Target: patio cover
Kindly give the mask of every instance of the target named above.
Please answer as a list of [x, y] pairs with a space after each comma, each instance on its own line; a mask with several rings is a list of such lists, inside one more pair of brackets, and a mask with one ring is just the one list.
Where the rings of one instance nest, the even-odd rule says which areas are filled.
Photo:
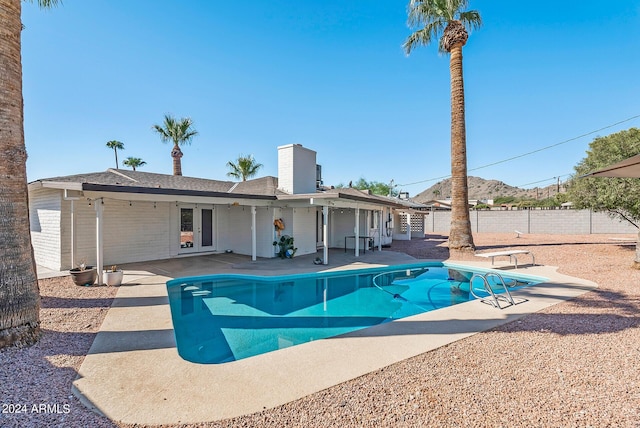
[[639, 154], [632, 157], [585, 175], [584, 177], [596, 176], [603, 177], [632, 178], [640, 178], [640, 154]]

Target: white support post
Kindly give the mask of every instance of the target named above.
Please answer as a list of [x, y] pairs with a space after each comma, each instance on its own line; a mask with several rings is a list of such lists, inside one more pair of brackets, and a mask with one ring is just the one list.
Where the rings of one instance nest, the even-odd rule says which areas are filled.
[[257, 251], [256, 228], [256, 206], [251, 206], [251, 228], [252, 250], [252, 261], [256, 261], [257, 257], [256, 255]]
[[378, 225], [379, 239], [379, 243], [378, 247], [379, 251], [382, 251], [382, 245], [383, 229], [382, 231], [383, 225], [383, 210], [379, 210], [379, 220]]
[[103, 263], [103, 199], [101, 198], [95, 200], [96, 222], [96, 258], [97, 280], [98, 286], [103, 284], [102, 278], [103, 268], [104, 261]]
[[66, 188], [63, 195], [63, 199], [70, 201], [70, 264], [70, 270], [76, 266], [75, 253], [76, 246], [75, 227], [75, 206], [74, 201], [79, 200], [79, 197], [70, 197]]
[[[366, 237], [370, 239], [371, 233], [371, 210], [366, 210], [366, 214], [365, 219], [366, 217], [365, 225], [366, 223], [365, 229]], [[365, 249], [369, 249], [369, 243], [366, 239], [364, 243]]]
[[411, 240], [411, 214], [407, 212], [406, 214], [405, 212], [406, 218], [406, 230], [407, 240]]
[[359, 222], [360, 214], [360, 209], [357, 207], [355, 210], [355, 257], [359, 257], [359, 246], [360, 226]]
[[323, 206], [322, 210], [323, 216], [323, 231], [322, 229], [323, 237], [323, 264], [326, 265], [328, 264], [328, 257], [329, 253], [328, 252], [329, 245], [328, 238], [328, 206]]
[[75, 216], [74, 201], [72, 198], [70, 208], [70, 220], [71, 224], [70, 233], [71, 246], [70, 250], [71, 264], [70, 270], [74, 268], [76, 263], [75, 258], [75, 249], [76, 245], [75, 232]]

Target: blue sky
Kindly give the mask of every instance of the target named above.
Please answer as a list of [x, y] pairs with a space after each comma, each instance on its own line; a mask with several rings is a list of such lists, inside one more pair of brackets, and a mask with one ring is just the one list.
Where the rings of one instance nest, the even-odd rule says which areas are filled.
[[[326, 185], [365, 179], [398, 184], [413, 196], [450, 174], [450, 113], [448, 56], [438, 55], [436, 45], [419, 48], [407, 57], [400, 47], [410, 32], [406, 22], [406, 2], [351, 0], [247, 0], [239, 3], [210, 0], [65, 0], [63, 6], [45, 11], [28, 2], [23, 3], [23, 63], [28, 180], [104, 170], [115, 166], [115, 158], [105, 142], [115, 139], [126, 144], [119, 157], [135, 156], [147, 162], [142, 171], [172, 174], [170, 148], [150, 129], [167, 113], [193, 119], [199, 134], [183, 151], [183, 175], [228, 180], [226, 163], [242, 154], [252, 154], [264, 166], [259, 175], [277, 175], [277, 146], [296, 142], [317, 151]], [[471, 34], [464, 51], [468, 160], [469, 174], [528, 188], [564, 181], [583, 157], [593, 138], [640, 125], [640, 1], [597, 2], [544, 0], [533, 2], [470, 0], [470, 8], [481, 12], [484, 26]], [[519, 158], [492, 166], [483, 167], [515, 156]]]

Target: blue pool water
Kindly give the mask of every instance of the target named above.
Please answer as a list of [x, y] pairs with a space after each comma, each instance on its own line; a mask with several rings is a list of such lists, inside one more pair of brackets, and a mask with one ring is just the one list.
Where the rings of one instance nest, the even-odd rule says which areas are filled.
[[[469, 291], [469, 280], [474, 272], [446, 268], [440, 263], [423, 263], [370, 269], [273, 277], [234, 275], [217, 275], [176, 279], [167, 283], [169, 299], [178, 351], [185, 360], [198, 363], [224, 363], [319, 339], [330, 337], [382, 323], [472, 300]], [[511, 285], [520, 286], [528, 285], [532, 280], [523, 279], [505, 278]]]

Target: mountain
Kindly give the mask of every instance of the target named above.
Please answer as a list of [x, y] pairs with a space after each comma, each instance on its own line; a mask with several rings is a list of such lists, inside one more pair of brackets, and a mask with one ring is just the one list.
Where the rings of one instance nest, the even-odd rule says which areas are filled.
[[[468, 176], [469, 199], [474, 200], [479, 200], [494, 199], [498, 197], [505, 196], [523, 197], [535, 199], [542, 199], [554, 196], [558, 190], [558, 184], [553, 184], [542, 188], [524, 189], [508, 185], [501, 181], [495, 180], [488, 180], [478, 177]], [[451, 196], [451, 178], [439, 182], [410, 198], [419, 203], [437, 199], [446, 199]], [[560, 191], [564, 192], [564, 187], [560, 184]]]

